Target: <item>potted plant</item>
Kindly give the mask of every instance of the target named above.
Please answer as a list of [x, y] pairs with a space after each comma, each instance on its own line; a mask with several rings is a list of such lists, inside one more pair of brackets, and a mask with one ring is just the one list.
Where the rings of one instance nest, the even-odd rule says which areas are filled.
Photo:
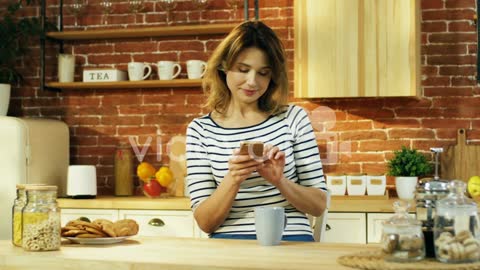
[[394, 151], [394, 156], [388, 163], [388, 174], [395, 177], [395, 182], [397, 194], [400, 199], [409, 200], [413, 199], [416, 186], [418, 181], [418, 177], [424, 176], [430, 173], [432, 169], [432, 167], [427, 160], [425, 156], [414, 149], [409, 149], [402, 145], [402, 149], [398, 151]]
[[[10, 97], [11, 85], [16, 84], [22, 81], [22, 77], [16, 68], [17, 60], [28, 53], [28, 47], [32, 38], [41, 36], [43, 31], [40, 18], [36, 17], [27, 17], [19, 18], [17, 13], [23, 6], [31, 4], [35, 0], [10, 0], [4, 9], [0, 10], [0, 35], [3, 39], [0, 43], [0, 116], [5, 116], [7, 112]], [[46, 23], [46, 30], [56, 29], [54, 25], [50, 23]]]

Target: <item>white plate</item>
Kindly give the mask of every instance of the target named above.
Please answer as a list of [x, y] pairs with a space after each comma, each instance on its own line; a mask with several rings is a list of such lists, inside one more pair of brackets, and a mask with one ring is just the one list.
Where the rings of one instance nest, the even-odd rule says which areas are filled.
[[75, 243], [82, 244], [101, 245], [112, 244], [122, 242], [130, 236], [123, 236], [121, 237], [115, 237], [95, 238], [87, 238], [67, 237], [63, 237], [70, 240]]

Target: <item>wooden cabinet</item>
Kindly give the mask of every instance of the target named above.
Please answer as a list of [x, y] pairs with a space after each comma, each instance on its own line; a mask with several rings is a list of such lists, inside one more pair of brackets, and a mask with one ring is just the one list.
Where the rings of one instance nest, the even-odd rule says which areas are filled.
[[294, 1], [295, 39], [295, 98], [366, 97], [417, 96], [420, 90], [421, 74], [420, 51], [420, 25], [421, 17], [419, 0], [391, 0], [387, 1], [365, 0], [300, 0]]
[[366, 213], [333, 213], [329, 212], [327, 218], [327, 229], [325, 235], [325, 242], [330, 243], [366, 243]]
[[199, 229], [193, 217], [192, 211], [188, 210], [133, 210], [111, 209], [65, 209], [61, 209], [61, 222], [63, 227], [68, 221], [82, 217], [86, 217], [92, 220], [102, 218], [114, 221], [121, 219], [134, 219], [139, 225], [139, 236], [161, 236], [184, 237], [191, 237], [204, 238], [208, 236]]

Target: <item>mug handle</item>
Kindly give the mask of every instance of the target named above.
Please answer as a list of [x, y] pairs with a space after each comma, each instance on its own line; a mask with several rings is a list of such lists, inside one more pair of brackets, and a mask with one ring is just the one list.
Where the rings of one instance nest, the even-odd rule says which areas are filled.
[[204, 75], [206, 71], [207, 65], [207, 63], [203, 61], [202, 60], [201, 64], [203, 67], [203, 71], [200, 76], [201, 79]]
[[172, 76], [172, 79], [175, 79], [180, 74], [181, 70], [181, 66], [177, 63], [175, 65], [174, 63], [174, 68], [177, 67], [178, 69], [176, 73]]
[[143, 80], [144, 80], [149, 77], [152, 71], [152, 69], [150, 65], [146, 63], [144, 63], [145, 67], [144, 68], [144, 73], [146, 68], [147, 70], [147, 74], [144, 75], [142, 79]]
[[286, 214], [284, 212], [284, 223], [283, 230], [285, 230], [288, 220], [288, 218]]

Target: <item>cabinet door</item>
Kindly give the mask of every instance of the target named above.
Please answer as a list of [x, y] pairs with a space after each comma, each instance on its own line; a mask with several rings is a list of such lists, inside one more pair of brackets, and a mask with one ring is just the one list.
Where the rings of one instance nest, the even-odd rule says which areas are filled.
[[329, 212], [327, 218], [327, 229], [325, 235], [325, 242], [336, 243], [366, 243], [366, 213], [333, 213]]
[[294, 96], [300, 98], [335, 97], [415, 96], [419, 94], [421, 78], [420, 47], [420, 20], [420, 0], [391, 0], [387, 1], [367, 0], [294, 0], [295, 40], [295, 79]]
[[118, 210], [114, 209], [61, 209], [61, 222], [63, 227], [68, 221], [77, 219], [80, 217], [87, 217], [92, 221], [96, 219], [105, 219], [109, 220], [114, 221], [118, 220]]
[[195, 225], [192, 211], [178, 211], [156, 210], [119, 210], [119, 219], [131, 219], [136, 220], [139, 225], [139, 231], [138, 235], [143, 236], [161, 236], [184, 237], [195, 237]]
[[[383, 222], [393, 216], [393, 213], [367, 213], [367, 243], [380, 243], [382, 234], [383, 226]], [[410, 214], [411, 218], [415, 218], [415, 214]]]

